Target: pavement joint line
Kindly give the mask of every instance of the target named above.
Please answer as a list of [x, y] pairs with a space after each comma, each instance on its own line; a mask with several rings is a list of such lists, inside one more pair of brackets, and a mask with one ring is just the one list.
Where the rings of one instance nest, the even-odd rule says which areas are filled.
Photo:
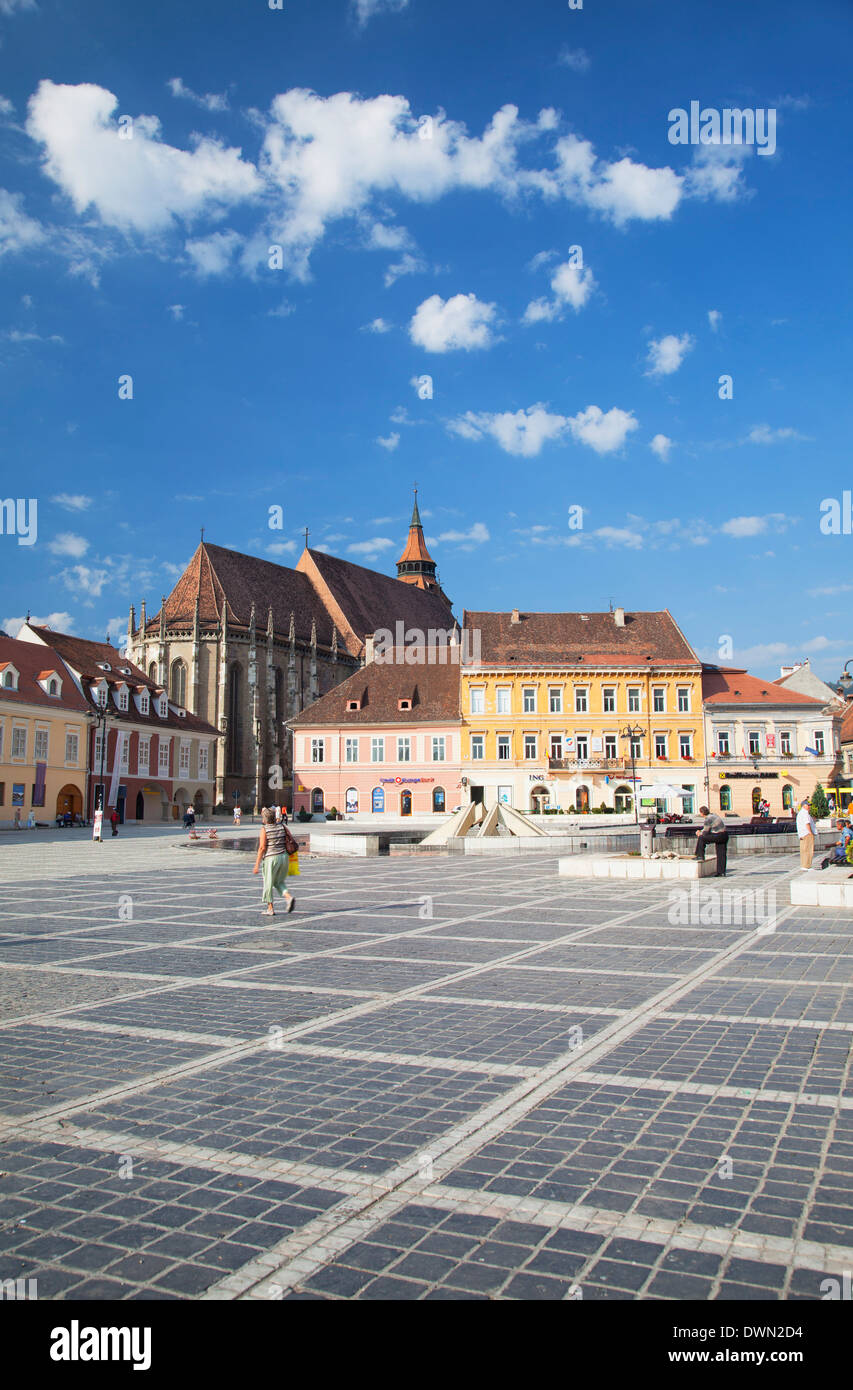
[[712, 1014], [696, 1012], [665, 1012], [660, 1017], [672, 1021], [719, 1022], [741, 1024], [768, 1025], [792, 1028], [801, 1028], [825, 1031], [853, 1032], [853, 1022], [843, 1022], [822, 1020], [807, 1018], [791, 1018], [772, 1015], [760, 1015]]
[[574, 1013], [582, 1006], [585, 1015], [607, 1015], [622, 1014], [627, 1011], [623, 1007], [611, 1006], [556, 1004], [533, 1001], [524, 1002], [462, 996], [441, 993], [424, 996], [430, 1002], [450, 1003], [483, 1008], [494, 1008], [512, 1011], [532, 1011], [557, 1014]]
[[794, 1091], [763, 1087], [758, 1088], [730, 1085], [723, 1083], [705, 1083], [666, 1078], [652, 1078], [625, 1072], [616, 1073], [590, 1071], [579, 1074], [575, 1079], [582, 1084], [624, 1086], [677, 1094], [691, 1094], [725, 1098], [756, 1099], [774, 1103], [808, 1105], [826, 1108], [853, 1109], [853, 1098], [841, 1097], [837, 1094], [808, 1091]]
[[296, 1042], [287, 1046], [286, 1050], [290, 1053], [309, 1056], [335, 1058], [347, 1061], [384, 1062], [458, 1072], [474, 1072], [478, 1074], [524, 1078], [536, 1075], [538, 1071], [536, 1067], [513, 1063], [493, 1063], [476, 1058], [460, 1058], [443, 1055], [402, 1053], [392, 1051], [318, 1044], [304, 1044]]

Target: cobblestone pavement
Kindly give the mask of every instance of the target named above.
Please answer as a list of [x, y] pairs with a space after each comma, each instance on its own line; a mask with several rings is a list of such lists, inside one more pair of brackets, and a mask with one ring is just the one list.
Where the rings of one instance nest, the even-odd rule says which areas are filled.
[[[99, 846], [61, 838], [0, 843], [0, 1280], [36, 1279], [39, 1298], [372, 1299], [816, 1299], [853, 1264], [853, 1089], [851, 1073], [853, 931], [840, 911], [788, 907], [789, 858], [741, 859], [724, 886], [694, 885], [707, 916], [673, 910], [683, 884], [558, 879], [556, 854], [496, 861], [440, 855], [303, 862], [296, 914], [267, 925], [249, 855], [180, 846], [178, 835], [126, 838]], [[749, 924], [750, 903], [778, 896], [775, 926]]]

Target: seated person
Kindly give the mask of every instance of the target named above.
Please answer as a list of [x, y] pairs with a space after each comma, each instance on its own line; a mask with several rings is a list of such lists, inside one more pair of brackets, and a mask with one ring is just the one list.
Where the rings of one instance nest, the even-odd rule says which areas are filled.
[[853, 830], [849, 821], [839, 819], [836, 823], [836, 828], [842, 832], [841, 839], [832, 846], [829, 853], [822, 861], [820, 867], [824, 869], [832, 865], [846, 865], [848, 861], [846, 855], [847, 846], [853, 834]]

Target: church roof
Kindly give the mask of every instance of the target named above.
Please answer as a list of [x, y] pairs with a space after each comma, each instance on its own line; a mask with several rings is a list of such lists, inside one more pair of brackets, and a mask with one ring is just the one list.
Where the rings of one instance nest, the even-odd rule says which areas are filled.
[[[369, 663], [287, 723], [294, 728], [394, 725], [408, 728], [411, 724], [461, 722], [460, 691], [460, 667], [458, 663], [428, 664], [428, 653], [424, 653], [423, 660], [414, 665], [404, 662], [404, 651], [398, 651], [399, 659]], [[398, 708], [401, 700], [409, 701], [411, 707], [405, 710]], [[353, 711], [346, 707], [356, 700], [361, 708]]]
[[407, 628], [448, 630], [453, 624], [451, 609], [446, 599], [437, 592], [429, 592], [391, 577], [319, 551], [305, 550], [298, 566], [311, 580], [329, 609], [351, 652], [353, 639], [358, 643], [354, 654], [360, 654], [364, 636], [383, 628], [393, 631], [398, 620]]
[[624, 612], [624, 626], [617, 625], [617, 613], [464, 612], [463, 627], [467, 632], [480, 634], [481, 659], [486, 665], [508, 661], [531, 665], [576, 664], [650, 666], [676, 662], [700, 667], [698, 658], [668, 611]]

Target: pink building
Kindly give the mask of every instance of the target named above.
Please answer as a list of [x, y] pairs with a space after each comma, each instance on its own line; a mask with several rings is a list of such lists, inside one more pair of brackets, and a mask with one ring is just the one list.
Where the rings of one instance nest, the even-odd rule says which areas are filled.
[[448, 652], [431, 652], [432, 657], [445, 656], [445, 663], [391, 661], [371, 662], [288, 723], [293, 732], [294, 812], [304, 809], [316, 814], [332, 810], [359, 817], [425, 815], [448, 812], [462, 801], [461, 756], [460, 669]]

